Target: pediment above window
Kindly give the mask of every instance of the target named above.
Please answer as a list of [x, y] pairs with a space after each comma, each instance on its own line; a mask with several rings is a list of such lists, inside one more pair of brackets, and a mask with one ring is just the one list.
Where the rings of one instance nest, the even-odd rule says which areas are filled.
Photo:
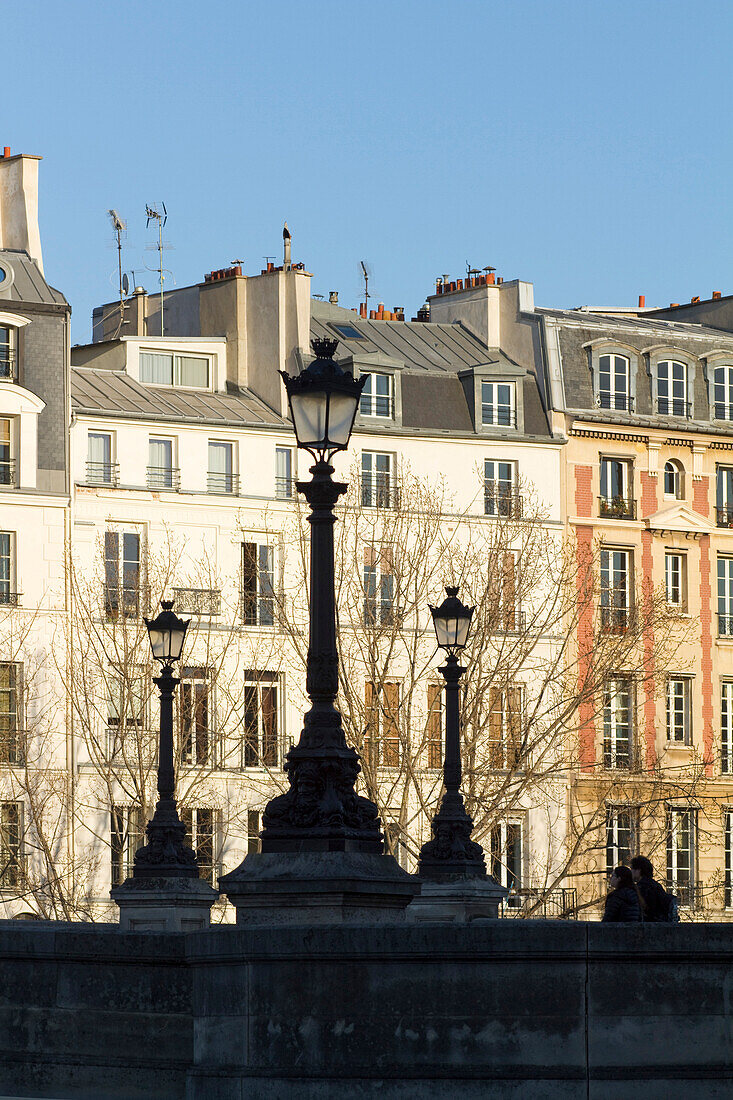
[[644, 522], [649, 530], [657, 535], [674, 534], [681, 534], [689, 538], [699, 538], [703, 535], [710, 534], [716, 530], [703, 515], [694, 511], [684, 504], [678, 504], [670, 507], [661, 509], [651, 516], [645, 518]]
[[45, 403], [36, 395], [22, 387], [11, 383], [1, 383], [0, 388], [0, 416], [30, 414], [39, 415], [45, 407]]

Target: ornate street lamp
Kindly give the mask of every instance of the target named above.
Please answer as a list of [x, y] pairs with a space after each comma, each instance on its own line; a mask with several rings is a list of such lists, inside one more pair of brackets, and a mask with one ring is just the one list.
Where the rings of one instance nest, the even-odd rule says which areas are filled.
[[148, 823], [146, 829], [148, 843], [135, 852], [133, 879], [198, 878], [197, 854], [185, 843], [185, 827], [179, 818], [175, 796], [175, 779], [173, 737], [173, 694], [180, 681], [173, 673], [173, 664], [180, 659], [189, 622], [180, 620], [173, 611], [173, 601], [161, 601], [162, 610], [154, 620], [144, 619], [148, 631], [153, 657], [161, 663], [161, 674], [153, 680], [160, 690], [160, 738], [157, 780], [158, 800], [153, 818]]
[[446, 880], [486, 876], [485, 858], [481, 846], [470, 839], [474, 823], [466, 810], [460, 790], [462, 772], [461, 763], [459, 702], [459, 682], [466, 669], [459, 664], [458, 654], [466, 648], [472, 616], [475, 609], [464, 606], [458, 598], [458, 587], [447, 587], [447, 597], [439, 607], [430, 607], [438, 645], [447, 653], [446, 663], [439, 669], [445, 680], [445, 728], [444, 793], [440, 808], [432, 822], [432, 839], [424, 844], [420, 852], [419, 873], [422, 878]]
[[334, 454], [348, 446], [364, 382], [343, 369], [332, 359], [339, 341], [317, 338], [311, 342], [316, 359], [295, 378], [282, 371], [298, 446], [313, 455], [312, 480], [296, 482], [310, 506], [310, 619], [306, 690], [312, 704], [305, 716], [300, 742], [287, 753], [285, 768], [291, 788], [269, 802], [263, 816], [262, 853], [297, 852], [356, 852], [381, 854], [382, 840], [376, 804], [356, 794], [355, 783], [360, 768], [358, 754], [346, 744], [341, 716], [335, 704], [338, 687], [338, 664], [334, 578], [334, 506], [348, 486], [333, 480], [334, 467], [329, 463]]

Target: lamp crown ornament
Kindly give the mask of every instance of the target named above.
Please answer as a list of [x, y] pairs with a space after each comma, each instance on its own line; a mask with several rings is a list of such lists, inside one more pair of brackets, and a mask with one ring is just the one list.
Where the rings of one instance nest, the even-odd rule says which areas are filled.
[[313, 351], [318, 359], [332, 359], [334, 355], [339, 342], [337, 339], [325, 337], [314, 337], [311, 341], [311, 346]]

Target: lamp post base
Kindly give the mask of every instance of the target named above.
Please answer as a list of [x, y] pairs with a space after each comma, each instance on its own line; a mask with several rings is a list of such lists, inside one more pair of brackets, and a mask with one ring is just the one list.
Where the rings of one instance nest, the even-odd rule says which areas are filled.
[[239, 867], [219, 880], [220, 889], [235, 906], [237, 925], [301, 925], [394, 923], [404, 921], [406, 907], [420, 890], [419, 880], [401, 869], [392, 856], [347, 851], [261, 852], [248, 855]]
[[477, 920], [497, 919], [499, 915], [499, 906], [508, 893], [492, 876], [464, 878], [453, 881], [423, 881], [420, 895], [413, 900], [407, 909], [406, 918], [408, 922], [470, 923]]
[[210, 926], [210, 910], [219, 895], [211, 886], [197, 878], [185, 877], [166, 877], [162, 878], [130, 878], [110, 891], [110, 895], [120, 909], [120, 930], [146, 932], [188, 932], [204, 930]]

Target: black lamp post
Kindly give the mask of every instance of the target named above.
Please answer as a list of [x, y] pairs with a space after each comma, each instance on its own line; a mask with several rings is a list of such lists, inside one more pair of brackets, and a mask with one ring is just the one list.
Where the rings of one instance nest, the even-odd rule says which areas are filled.
[[458, 588], [448, 587], [446, 591], [447, 597], [438, 608], [430, 607], [438, 645], [447, 653], [446, 663], [439, 669], [445, 680], [445, 726], [444, 793], [441, 805], [431, 824], [433, 838], [421, 847], [419, 863], [419, 875], [431, 879], [446, 879], [469, 878], [487, 875], [482, 847], [470, 839], [474, 824], [466, 810], [460, 790], [462, 771], [461, 760], [459, 702], [459, 682], [466, 669], [459, 664], [458, 655], [466, 646], [474, 608], [465, 607], [458, 598]]
[[189, 622], [180, 620], [173, 611], [173, 601], [161, 601], [162, 610], [154, 620], [145, 619], [154, 658], [161, 663], [161, 674], [153, 680], [160, 690], [160, 738], [157, 782], [158, 800], [153, 818], [148, 823], [146, 829], [148, 843], [135, 852], [133, 878], [198, 878], [197, 854], [185, 843], [185, 827], [179, 818], [175, 797], [175, 779], [173, 737], [173, 694], [180, 681], [173, 673], [173, 664], [180, 659]]
[[298, 446], [313, 455], [312, 481], [296, 483], [310, 506], [310, 621], [306, 687], [312, 706], [306, 714], [300, 741], [288, 752], [285, 765], [290, 787], [286, 793], [271, 800], [263, 814], [262, 852], [356, 852], [380, 854], [383, 849], [377, 806], [355, 792], [355, 782], [360, 768], [358, 754], [345, 743], [341, 716], [335, 704], [338, 687], [334, 576], [334, 506], [348, 486], [333, 480], [332, 455], [347, 448], [364, 382], [338, 366], [333, 359], [338, 340], [314, 339], [311, 344], [317, 358], [294, 378], [282, 371]]

